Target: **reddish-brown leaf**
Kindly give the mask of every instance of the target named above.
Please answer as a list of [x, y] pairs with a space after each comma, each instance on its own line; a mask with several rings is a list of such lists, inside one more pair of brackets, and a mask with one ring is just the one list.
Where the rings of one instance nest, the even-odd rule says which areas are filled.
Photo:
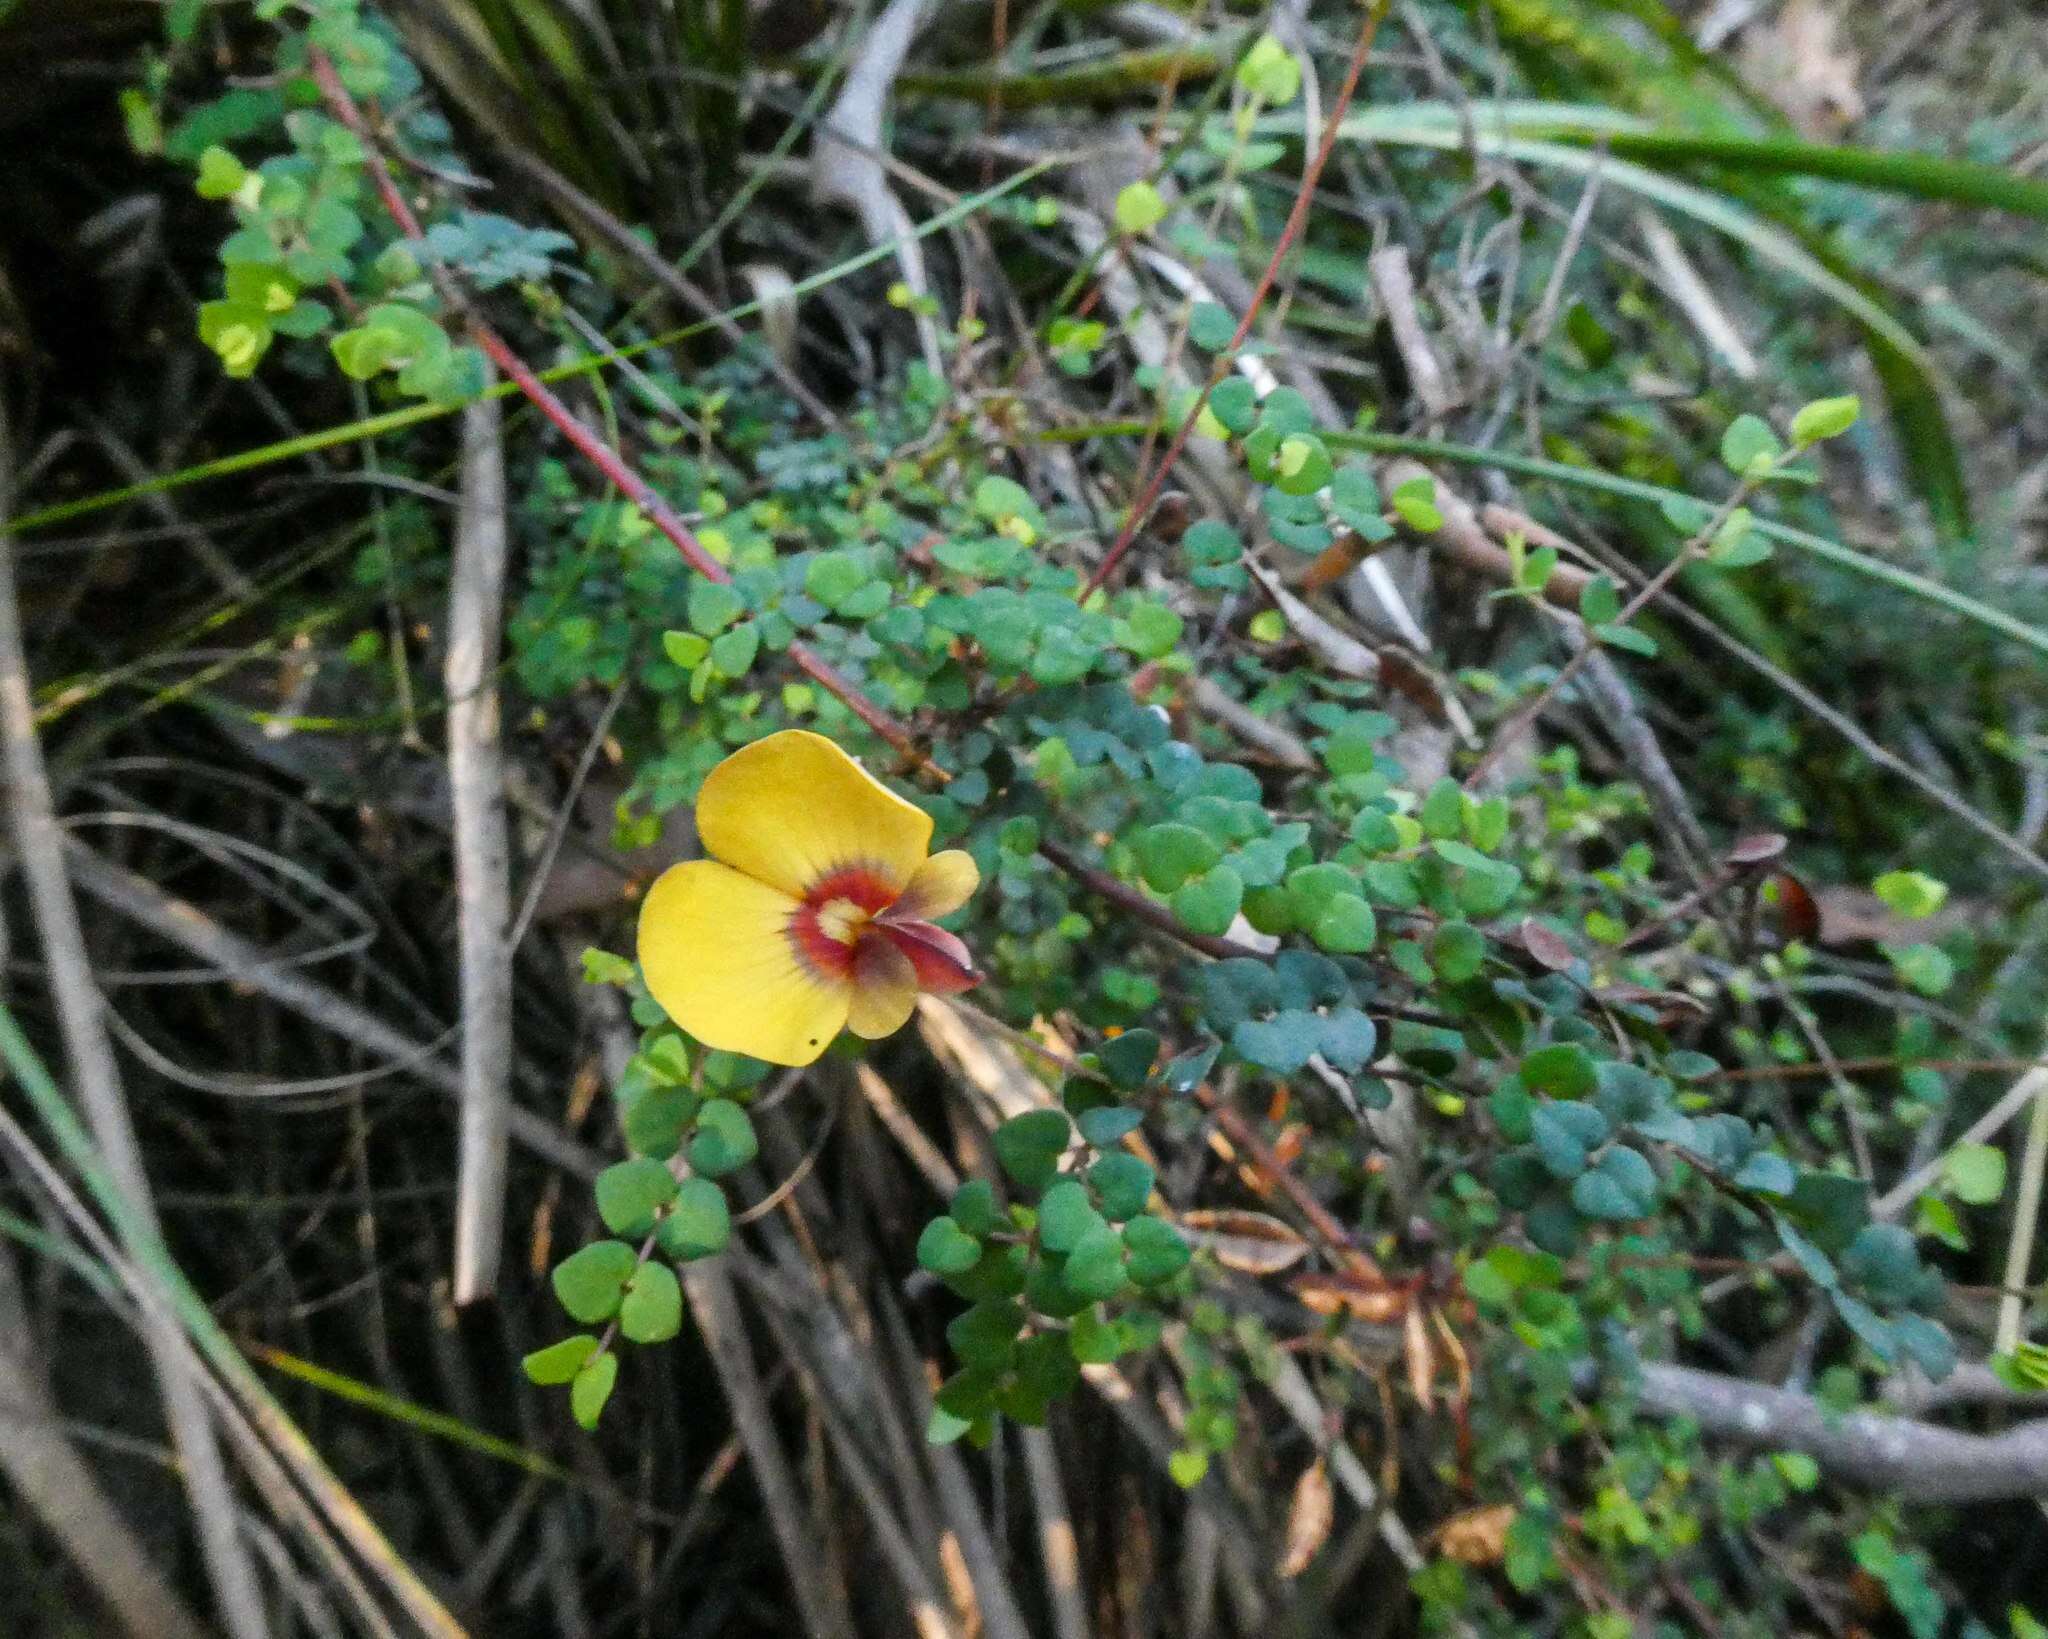
[[1555, 972], [1565, 972], [1575, 964], [1577, 957], [1566, 940], [1553, 930], [1533, 918], [1523, 920], [1519, 931], [1522, 944], [1532, 957], [1545, 968]]

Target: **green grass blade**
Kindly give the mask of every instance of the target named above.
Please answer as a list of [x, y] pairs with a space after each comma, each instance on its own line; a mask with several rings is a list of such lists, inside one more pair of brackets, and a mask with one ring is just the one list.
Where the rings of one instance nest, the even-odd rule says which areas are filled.
[[[1962, 617], [2013, 640], [2043, 656], [2048, 656], [2048, 632], [1954, 589], [1817, 534], [1759, 518], [1752, 527], [1768, 538]], [[1711, 507], [1711, 503], [1683, 492], [1606, 472], [1552, 461], [1434, 440], [1376, 433], [1327, 433], [1324, 437], [1331, 445], [1493, 469], [1658, 504], [1675, 501]]]
[[[12, 532], [23, 534], [88, 515], [143, 497], [259, 468], [318, 451], [375, 438], [456, 414], [470, 403], [515, 393], [514, 385], [502, 381], [470, 400], [414, 405], [263, 446], [24, 514], [10, 522]], [[757, 316], [765, 303], [752, 300], [732, 306], [717, 318], [702, 320], [631, 345], [569, 362], [538, 373], [549, 384], [580, 377], [709, 332], [722, 323]], [[1032, 164], [991, 187], [966, 196], [917, 224], [911, 237], [920, 238], [945, 230], [1033, 181], [1060, 162], [1049, 158]], [[795, 283], [781, 299], [800, 297], [898, 253], [897, 241], [887, 239]]]

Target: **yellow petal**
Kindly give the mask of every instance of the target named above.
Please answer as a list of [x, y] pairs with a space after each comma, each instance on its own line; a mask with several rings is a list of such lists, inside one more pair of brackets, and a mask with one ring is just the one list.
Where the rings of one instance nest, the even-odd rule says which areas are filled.
[[815, 1061], [847, 1022], [851, 986], [815, 975], [800, 959], [788, 928], [797, 905], [791, 897], [723, 864], [701, 860], [678, 864], [662, 874], [648, 891], [640, 917], [637, 955], [652, 996], [680, 1027], [707, 1046], [792, 1067]]
[[799, 899], [816, 882], [836, 869], [865, 864], [900, 892], [924, 857], [932, 832], [931, 818], [867, 773], [832, 741], [805, 731], [787, 729], [742, 748], [720, 763], [706, 779], [696, 807], [697, 828], [707, 855]]
[[848, 1028], [865, 1039], [878, 1039], [894, 1033], [906, 1023], [913, 1012], [919, 988], [915, 967], [909, 958], [885, 938], [865, 938], [856, 957]]
[[904, 892], [892, 909], [896, 916], [929, 921], [945, 916], [964, 904], [980, 884], [979, 869], [971, 855], [961, 850], [946, 850], [928, 857], [916, 867]]

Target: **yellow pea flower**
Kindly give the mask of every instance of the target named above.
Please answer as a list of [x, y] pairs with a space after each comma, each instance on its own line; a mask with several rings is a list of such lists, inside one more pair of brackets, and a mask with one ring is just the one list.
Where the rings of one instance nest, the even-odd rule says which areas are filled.
[[639, 920], [638, 957], [651, 995], [680, 1027], [705, 1045], [789, 1066], [808, 1065], [845, 1028], [866, 1039], [888, 1036], [908, 1021], [919, 992], [955, 993], [979, 982], [968, 947], [933, 921], [963, 905], [979, 883], [978, 867], [964, 850], [928, 855], [932, 818], [873, 778], [833, 742], [810, 732], [788, 729], [734, 751], [707, 776], [695, 812], [705, 858], [671, 866], [649, 889]]

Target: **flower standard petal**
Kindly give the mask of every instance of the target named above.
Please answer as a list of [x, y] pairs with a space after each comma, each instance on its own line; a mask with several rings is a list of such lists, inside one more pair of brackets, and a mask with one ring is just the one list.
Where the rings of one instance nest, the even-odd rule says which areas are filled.
[[706, 779], [695, 810], [699, 837], [708, 856], [798, 899], [835, 869], [865, 865], [899, 893], [924, 859], [934, 825], [930, 817], [870, 775], [832, 741], [806, 731], [786, 729], [739, 749], [717, 766]]
[[792, 1067], [815, 1061], [847, 1022], [851, 985], [819, 973], [802, 959], [789, 928], [798, 906], [790, 895], [720, 863], [701, 859], [673, 866], [655, 881], [642, 905], [637, 952], [651, 995], [680, 1027], [708, 1046]]
[[931, 922], [963, 906], [980, 884], [980, 871], [972, 856], [962, 850], [946, 850], [926, 858], [915, 869], [906, 888], [891, 911], [893, 917]]
[[854, 958], [851, 1001], [848, 1027], [857, 1035], [871, 1040], [886, 1037], [901, 1028], [911, 1016], [920, 987], [917, 970], [911, 958], [890, 939], [871, 934], [862, 940]]

